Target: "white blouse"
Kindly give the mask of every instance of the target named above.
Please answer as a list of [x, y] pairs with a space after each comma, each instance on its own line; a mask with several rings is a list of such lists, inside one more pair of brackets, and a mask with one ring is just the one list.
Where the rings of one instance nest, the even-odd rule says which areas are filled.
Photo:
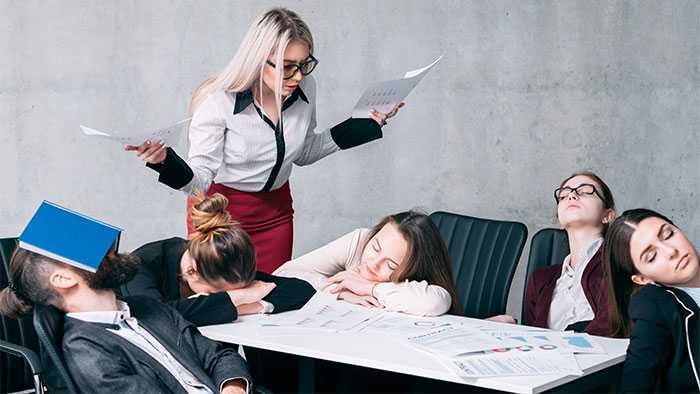
[[[371, 229], [357, 229], [333, 241], [322, 247], [290, 261], [278, 268], [273, 274], [278, 276], [299, 278], [307, 281], [315, 288], [320, 291], [324, 289], [326, 279], [344, 270], [351, 270], [359, 265], [363, 247], [370, 235]], [[377, 284], [374, 289], [374, 294], [379, 302], [388, 310], [423, 316], [436, 316], [448, 312], [451, 306], [451, 297], [447, 290], [439, 286], [430, 284], [426, 281], [411, 281], [407, 280], [401, 283], [386, 282]]]
[[308, 75], [283, 103], [281, 120], [274, 125], [259, 104], [255, 102], [251, 91], [237, 92], [217, 91], [208, 96], [193, 114], [189, 130], [190, 149], [187, 160], [183, 160], [169, 147], [163, 163], [146, 165], [160, 173], [159, 181], [171, 187], [191, 193], [208, 190], [212, 182], [241, 191], [254, 192], [275, 190], [287, 182], [294, 164], [302, 166], [311, 164], [332, 153], [366, 143], [382, 136], [381, 127], [372, 119], [349, 119], [333, 127], [316, 132], [316, 86], [314, 78]]
[[603, 243], [603, 239], [599, 238], [594, 241], [583, 250], [579, 252], [579, 263], [574, 270], [570, 265], [571, 255], [568, 255], [563, 262], [562, 273], [556, 284], [550, 305], [550, 310], [548, 318], [548, 327], [555, 330], [563, 330], [570, 325], [577, 322], [593, 320], [595, 315], [586, 297], [581, 283], [584, 271]]

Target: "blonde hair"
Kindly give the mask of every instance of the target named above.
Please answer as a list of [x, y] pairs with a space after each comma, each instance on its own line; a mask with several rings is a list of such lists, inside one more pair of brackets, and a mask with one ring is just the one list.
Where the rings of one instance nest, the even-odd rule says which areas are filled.
[[208, 196], [198, 192], [190, 213], [194, 231], [188, 243], [188, 251], [197, 264], [197, 271], [204, 280], [210, 282], [217, 282], [222, 280], [232, 283], [250, 283], [254, 278], [256, 270], [255, 250], [252, 241], [245, 231], [231, 217], [227, 210], [228, 202], [226, 197], [218, 193]]
[[271, 53], [275, 51], [275, 64], [281, 65], [275, 68], [275, 77], [274, 91], [276, 100], [278, 116], [281, 116], [282, 68], [284, 52], [291, 41], [298, 40], [308, 45], [310, 53], [313, 53], [313, 40], [311, 32], [305, 22], [293, 11], [283, 8], [274, 8], [260, 15], [253, 21], [235, 55], [224, 69], [216, 75], [209, 78], [200, 85], [192, 96], [189, 108], [190, 116], [194, 113], [201, 103], [212, 93], [218, 90], [224, 90], [228, 92], [240, 92], [256, 87], [260, 89], [260, 97], [262, 101], [263, 70]]

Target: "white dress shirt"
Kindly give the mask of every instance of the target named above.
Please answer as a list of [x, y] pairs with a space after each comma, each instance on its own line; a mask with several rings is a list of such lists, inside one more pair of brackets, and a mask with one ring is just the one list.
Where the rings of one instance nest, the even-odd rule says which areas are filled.
[[570, 325], [577, 322], [593, 320], [595, 315], [586, 297], [581, 283], [583, 274], [588, 264], [597, 252], [603, 242], [603, 238], [598, 238], [581, 251], [579, 257], [579, 262], [575, 269], [570, 266], [571, 254], [564, 259], [561, 276], [557, 281], [553, 294], [548, 319], [548, 327], [555, 330], [563, 330]]
[[187, 163], [194, 173], [194, 178], [181, 189], [190, 193], [196, 190], [207, 191], [212, 181], [237, 190], [252, 192], [274, 190], [286, 183], [291, 173], [292, 165], [308, 165], [340, 149], [333, 139], [329, 128], [316, 133], [316, 84], [312, 76], [308, 76], [300, 82], [297, 90], [286, 99], [282, 117], [283, 136], [278, 136], [274, 126], [265, 119], [261, 104], [254, 101], [250, 92], [236, 93], [217, 91], [204, 100], [193, 115], [189, 131], [190, 148]]

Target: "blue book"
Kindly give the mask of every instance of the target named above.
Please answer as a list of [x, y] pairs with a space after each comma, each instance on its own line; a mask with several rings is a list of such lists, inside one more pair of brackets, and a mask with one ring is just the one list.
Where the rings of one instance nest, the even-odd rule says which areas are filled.
[[92, 272], [96, 272], [100, 264], [112, 248], [117, 248], [120, 235], [122, 230], [118, 228], [47, 201], [43, 201], [19, 238], [19, 247]]

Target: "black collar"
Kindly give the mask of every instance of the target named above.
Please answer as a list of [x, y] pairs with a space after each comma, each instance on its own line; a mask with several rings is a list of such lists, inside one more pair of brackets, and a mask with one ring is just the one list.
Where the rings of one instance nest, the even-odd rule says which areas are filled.
[[[252, 91], [253, 90], [249, 89], [244, 91], [236, 93], [236, 97], [234, 109], [233, 114], [235, 115], [241, 112], [254, 102]], [[309, 103], [308, 99], [302, 90], [300, 86], [297, 87], [288, 98], [283, 101], [282, 110], [283, 111], [290, 107], [300, 97], [304, 102]]]

